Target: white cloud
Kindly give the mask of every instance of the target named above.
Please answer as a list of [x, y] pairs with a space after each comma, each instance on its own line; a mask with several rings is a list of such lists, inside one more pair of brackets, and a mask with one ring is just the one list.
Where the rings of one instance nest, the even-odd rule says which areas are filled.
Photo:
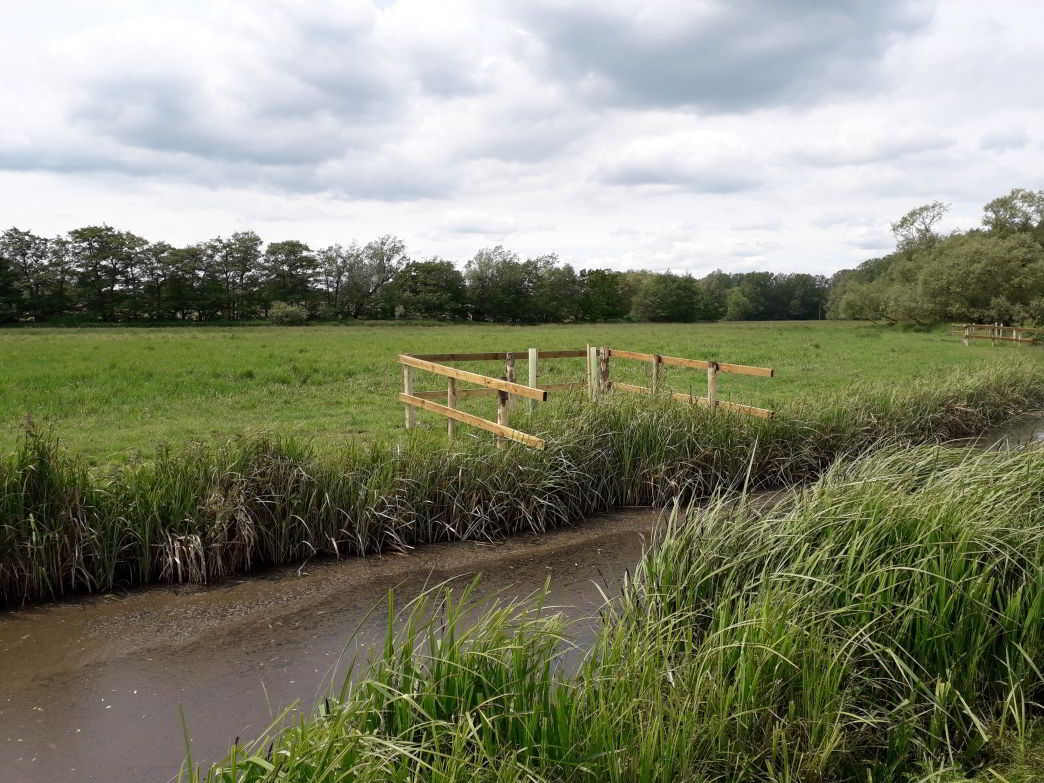
[[888, 223], [919, 203], [936, 198], [955, 204], [950, 225], [975, 225], [982, 204], [1014, 187], [1042, 188], [1044, 149], [1028, 130], [1044, 123], [1044, 102], [1024, 80], [1044, 67], [1035, 32], [1044, 24], [1044, 7], [1013, 0], [809, 4], [607, 0], [603, 3], [488, 0], [341, 0], [186, 0], [178, 3], [57, 0], [8, 8], [0, 38], [0, 221], [52, 234], [100, 220], [168, 241], [188, 242], [246, 227], [321, 244], [398, 232], [416, 254], [465, 259], [483, 245], [504, 242], [524, 256], [554, 251], [573, 264], [703, 271], [717, 267], [828, 272], [889, 248]]

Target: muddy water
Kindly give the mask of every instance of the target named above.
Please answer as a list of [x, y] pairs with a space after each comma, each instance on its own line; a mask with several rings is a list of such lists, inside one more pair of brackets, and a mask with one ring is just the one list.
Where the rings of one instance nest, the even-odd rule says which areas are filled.
[[1044, 442], [1044, 413], [1022, 418], [1013, 424], [1008, 426], [977, 440], [977, 444], [991, 448], [1006, 449], [1014, 449]]
[[[551, 579], [550, 604], [562, 606], [568, 618], [590, 618], [604, 601], [598, 587], [612, 595], [628, 569], [633, 569], [659, 513], [641, 508], [599, 516], [576, 528], [494, 544], [467, 543], [429, 546], [408, 555], [315, 563], [209, 588], [157, 588], [0, 614], [0, 779], [14, 783], [57, 783], [61, 781], [166, 781], [176, 774], [184, 754], [177, 705], [183, 705], [196, 759], [216, 760], [237, 736], [252, 737], [263, 731], [274, 711], [296, 701], [307, 711], [346, 665], [342, 652], [357, 625], [360, 630], [348, 653], [381, 640], [386, 621], [383, 603], [391, 587], [403, 601], [436, 582], [482, 574], [479, 596], [524, 597]], [[590, 640], [595, 622], [582, 620], [571, 627], [580, 645]]]

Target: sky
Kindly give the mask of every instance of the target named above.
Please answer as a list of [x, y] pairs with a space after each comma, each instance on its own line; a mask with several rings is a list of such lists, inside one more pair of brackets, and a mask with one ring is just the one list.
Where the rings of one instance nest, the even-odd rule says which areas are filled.
[[501, 244], [526, 257], [553, 252], [579, 268], [649, 269], [702, 274], [714, 270], [830, 273], [893, 249], [889, 225], [912, 207], [937, 199], [952, 205], [944, 230], [978, 226], [983, 204], [1015, 187], [1044, 188], [1043, 3], [1032, 0], [893, 0], [211, 0], [0, 0], [0, 223], [51, 235], [102, 222], [157, 240], [185, 244], [252, 228], [266, 240], [299, 239], [316, 247], [396, 233], [417, 259], [438, 255], [462, 263], [481, 248]]

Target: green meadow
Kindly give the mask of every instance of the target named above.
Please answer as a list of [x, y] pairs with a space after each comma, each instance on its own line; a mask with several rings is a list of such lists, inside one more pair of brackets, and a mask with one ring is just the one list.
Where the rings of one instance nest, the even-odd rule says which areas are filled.
[[[0, 331], [0, 451], [10, 451], [24, 430], [25, 417], [58, 436], [65, 446], [97, 463], [133, 461], [137, 454], [150, 454], [157, 445], [216, 440], [261, 431], [298, 437], [325, 447], [399, 437], [402, 429], [402, 407], [395, 399], [403, 384], [396, 354], [583, 348], [586, 344], [776, 368], [773, 380], [724, 374], [719, 381], [720, 398], [774, 409], [793, 401], [828, 397], [865, 383], [899, 388], [913, 380], [1015, 353], [1040, 362], [1044, 354], [1027, 347], [966, 346], [944, 332], [912, 332], [857, 323], [824, 321], [691, 324], [620, 324], [517, 327], [496, 325], [398, 326], [393, 324], [307, 327], [13, 329]], [[542, 384], [582, 380], [583, 361], [575, 359], [542, 362], [540, 377]], [[668, 369], [665, 382], [676, 390], [703, 393], [706, 379], [698, 371]], [[610, 366], [612, 379], [642, 383], [648, 379], [649, 367], [615, 359]], [[493, 419], [492, 398], [471, 398], [460, 407]], [[418, 389], [444, 388], [444, 380], [418, 371]], [[496, 363], [468, 363], [467, 369], [499, 376], [504, 367]], [[442, 420], [422, 412], [417, 415], [422, 426], [443, 427]], [[518, 362], [519, 378], [526, 379], [525, 361]]]

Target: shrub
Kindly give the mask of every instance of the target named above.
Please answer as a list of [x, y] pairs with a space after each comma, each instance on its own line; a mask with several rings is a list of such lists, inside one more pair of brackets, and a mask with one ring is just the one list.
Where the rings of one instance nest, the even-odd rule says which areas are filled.
[[291, 304], [280, 301], [276, 301], [271, 306], [268, 313], [268, 320], [274, 324], [285, 325], [299, 325], [305, 323], [308, 318], [308, 311], [304, 306]]

